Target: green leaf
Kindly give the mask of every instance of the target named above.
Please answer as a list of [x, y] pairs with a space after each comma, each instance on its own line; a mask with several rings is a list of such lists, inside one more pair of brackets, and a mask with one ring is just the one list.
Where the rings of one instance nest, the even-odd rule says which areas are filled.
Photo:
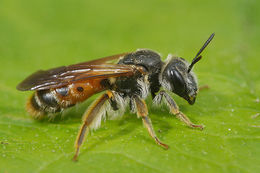
[[[259, 101], [260, 85], [260, 55], [259, 51], [260, 5], [259, 1], [238, 0], [226, 1], [177, 1], [165, 0], [161, 1], [149, 0], [140, 1], [134, 0], [126, 2], [117, 0], [107, 1], [85, 1], [81, 0], [69, 1], [41, 0], [37, 1], [27, 0], [1, 0], [0, 5], [0, 155], [0, 172], [192, 172], [260, 172], [260, 115], [260, 105]], [[215, 37], [203, 53], [203, 59], [193, 67], [201, 85], [208, 84], [210, 88], [199, 93], [196, 103], [192, 106], [177, 96], [173, 95], [181, 110], [193, 121], [198, 124], [203, 124], [207, 127], [202, 131], [189, 128], [170, 114], [165, 106], [156, 108], [151, 105], [151, 98], [148, 98], [150, 116], [155, 130], [159, 138], [170, 146], [169, 150], [165, 150], [158, 146], [149, 136], [140, 119], [127, 111], [121, 120], [109, 120], [102, 124], [101, 128], [88, 136], [81, 150], [78, 162], [70, 161], [74, 153], [74, 144], [81, 121], [81, 116], [86, 108], [98, 95], [92, 97], [84, 103], [67, 111], [61, 120], [37, 122], [31, 119], [24, 109], [25, 103], [31, 92], [20, 92], [15, 89], [16, 85], [31, 73], [39, 69], [46, 69], [76, 63], [127, 51], [133, 51], [139, 48], [148, 48], [159, 51], [165, 59], [169, 52], [183, 57], [190, 61], [212, 32], [216, 33]]]

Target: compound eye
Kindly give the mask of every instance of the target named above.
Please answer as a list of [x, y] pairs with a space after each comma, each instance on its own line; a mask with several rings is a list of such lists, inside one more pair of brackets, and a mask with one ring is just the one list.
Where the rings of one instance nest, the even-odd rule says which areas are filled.
[[186, 88], [184, 79], [183, 78], [180, 73], [176, 70], [172, 70], [170, 71], [171, 75], [170, 74], [171, 78], [171, 79], [173, 87], [173, 91], [178, 94], [181, 95], [184, 93]]

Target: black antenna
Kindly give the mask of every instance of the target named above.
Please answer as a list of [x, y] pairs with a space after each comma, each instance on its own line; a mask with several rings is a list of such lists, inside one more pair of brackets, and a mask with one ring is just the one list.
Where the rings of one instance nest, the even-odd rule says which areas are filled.
[[190, 65], [188, 69], [188, 74], [190, 72], [195, 63], [196, 63], [203, 57], [199, 55], [202, 53], [202, 52], [207, 46], [211, 41], [215, 35], [215, 33], [212, 33], [210, 37], [208, 39], [204, 44], [197, 54], [196, 55], [194, 59], [193, 59], [191, 64]]

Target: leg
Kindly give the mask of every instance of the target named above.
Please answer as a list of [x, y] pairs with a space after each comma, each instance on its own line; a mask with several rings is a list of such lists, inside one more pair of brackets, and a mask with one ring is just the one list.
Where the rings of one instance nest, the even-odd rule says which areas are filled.
[[204, 126], [202, 125], [193, 124], [187, 116], [181, 112], [180, 111], [177, 115], [176, 113], [177, 118], [183, 122], [190, 127], [195, 128], [200, 128], [202, 131], [204, 128]]
[[203, 85], [199, 87], [199, 91], [206, 90], [204, 89], [209, 89], [209, 86], [207, 85]]
[[151, 137], [155, 140], [157, 144], [165, 148], [166, 149], [170, 148], [165, 144], [160, 141], [157, 137], [153, 129], [151, 120], [150, 119], [148, 116], [148, 110], [145, 102], [137, 96], [135, 98], [134, 96], [134, 101], [136, 105], [137, 113], [138, 117], [141, 117], [143, 122], [143, 123], [147, 129]]
[[[83, 118], [83, 122], [81, 127], [78, 133], [78, 135], [75, 143], [76, 151], [75, 156], [74, 154], [73, 160], [76, 161], [78, 156], [80, 147], [82, 144], [84, 140], [85, 135], [88, 134], [90, 128], [96, 128], [92, 126], [95, 125], [97, 126], [100, 122], [102, 117], [102, 111], [105, 111], [101, 109], [104, 107], [105, 102], [111, 98], [112, 97], [112, 93], [108, 91], [108, 92], [104, 94], [93, 103], [90, 106], [84, 114]], [[97, 122], [98, 120], [99, 122]]]
[[119, 110], [117, 102], [115, 99], [115, 97], [111, 97], [109, 100], [110, 105], [114, 111], [115, 111]]
[[158, 95], [156, 96], [154, 100], [156, 103], [160, 103], [162, 99], [162, 97], [164, 97], [169, 108], [170, 108], [170, 112], [175, 115], [179, 119], [183, 122], [190, 127], [194, 128], [198, 128], [203, 129], [203, 126], [201, 125], [197, 125], [192, 123], [188, 117], [180, 111], [179, 110], [178, 106], [168, 93], [167, 93], [164, 91], [160, 91]]

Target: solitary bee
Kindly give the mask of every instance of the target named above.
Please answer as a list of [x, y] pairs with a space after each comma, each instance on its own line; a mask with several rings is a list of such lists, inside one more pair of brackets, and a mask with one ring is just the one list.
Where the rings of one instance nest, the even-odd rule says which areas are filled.
[[[25, 106], [34, 119], [40, 119], [44, 117], [48, 114], [52, 116], [54, 114], [83, 101], [95, 94], [104, 91], [102, 95], [91, 104], [84, 114], [82, 124], [75, 142], [76, 151], [73, 159], [77, 160], [80, 147], [83, 143], [84, 137], [90, 129], [96, 129], [101, 125], [101, 120], [105, 118], [108, 110], [112, 110], [112, 114], [108, 114], [109, 118], [115, 118], [117, 112], [123, 113], [127, 105], [130, 105], [131, 111], [136, 112], [138, 117], [141, 117], [144, 125], [156, 143], [167, 150], [169, 146], [161, 142], [157, 137], [153, 129], [151, 120], [148, 115], [148, 109], [145, 100], [150, 92], [155, 104], [159, 104], [163, 99], [169, 107], [171, 113], [190, 127], [203, 129], [202, 125], [193, 124], [186, 115], [181, 112], [173, 99], [167, 92], [172, 92], [188, 101], [189, 104], [194, 104], [197, 94], [199, 90], [195, 74], [192, 71], [193, 66], [202, 58], [201, 53], [214, 37], [214, 32], [204, 44], [190, 64], [185, 59], [169, 55], [165, 62], [161, 61], [161, 56], [157, 53], [151, 50], [141, 49], [131, 53], [124, 53], [86, 62], [68, 66], [63, 66], [45, 71], [39, 70], [28, 77], [17, 86], [17, 89], [21, 91], [33, 90], [35, 91]], [[109, 62], [113, 60], [117, 60], [117, 65]], [[166, 90], [159, 90], [162, 88]]]

